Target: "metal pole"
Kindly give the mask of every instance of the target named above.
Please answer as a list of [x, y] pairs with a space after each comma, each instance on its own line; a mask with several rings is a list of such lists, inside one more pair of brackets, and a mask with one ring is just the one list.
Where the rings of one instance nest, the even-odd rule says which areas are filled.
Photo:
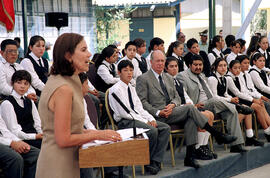
[[27, 31], [27, 9], [26, 2], [23, 0], [22, 1], [22, 15], [23, 25], [23, 29], [24, 45], [24, 53], [26, 54], [28, 46], [28, 42]]
[[215, 0], [213, 0], [212, 7], [213, 5], [212, 10], [212, 18], [213, 16], [212, 23], [212, 33], [213, 37], [212, 35], [213, 38], [216, 34], [216, 15], [215, 11], [216, 13], [215, 8], [216, 10], [215, 6], [216, 2], [215, 4]]
[[213, 35], [213, 23], [212, 8], [212, 0], [209, 0], [209, 39], [212, 39]]

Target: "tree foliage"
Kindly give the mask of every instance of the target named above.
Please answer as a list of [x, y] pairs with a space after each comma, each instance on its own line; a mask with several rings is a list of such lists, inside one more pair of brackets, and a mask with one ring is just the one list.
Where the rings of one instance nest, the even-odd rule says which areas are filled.
[[251, 32], [251, 34], [253, 34], [257, 32], [259, 32], [263, 34], [266, 34], [267, 30], [267, 10], [263, 9], [259, 10], [258, 10], [253, 19], [251, 23], [251, 28], [250, 26]]
[[136, 9], [129, 6], [125, 6], [124, 8], [115, 7], [108, 9], [107, 9], [103, 7], [96, 7], [95, 10], [96, 23], [97, 37], [97, 52], [99, 52], [108, 45], [120, 40], [121, 39], [125, 36], [124, 34], [120, 34], [119, 31], [120, 28], [119, 23], [121, 20], [125, 20], [129, 22], [129, 24], [131, 23], [130, 18], [127, 16], [131, 13]]

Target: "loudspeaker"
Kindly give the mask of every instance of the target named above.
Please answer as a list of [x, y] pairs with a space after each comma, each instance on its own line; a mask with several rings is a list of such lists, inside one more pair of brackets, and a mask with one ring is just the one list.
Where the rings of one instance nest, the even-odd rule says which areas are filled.
[[61, 27], [68, 26], [68, 13], [60, 12], [48, 12], [50, 13], [45, 13], [45, 25], [51, 27], [57, 27], [58, 31]]

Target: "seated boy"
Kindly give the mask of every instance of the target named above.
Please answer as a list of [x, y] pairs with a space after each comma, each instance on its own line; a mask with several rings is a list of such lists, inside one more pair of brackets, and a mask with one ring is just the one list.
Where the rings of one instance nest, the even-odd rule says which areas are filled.
[[41, 128], [41, 123], [39, 115], [36, 107], [33, 101], [29, 99], [24, 96], [28, 90], [30, 86], [31, 80], [31, 75], [27, 71], [23, 70], [17, 70], [12, 76], [11, 81], [13, 89], [12, 93], [5, 99], [1, 105], [1, 115], [6, 124], [8, 129], [15, 135], [22, 140], [31, 145], [37, 148], [41, 147], [42, 138], [43, 136]]
[[22, 178], [23, 176], [29, 178], [34, 178], [35, 176], [36, 168], [36, 164], [38, 157], [39, 153], [39, 149], [32, 147], [26, 143], [22, 141], [8, 130], [5, 123], [1, 117], [0, 118], [0, 167], [3, 171], [4, 175], [4, 177], [13, 178]]
[[[170, 127], [166, 124], [155, 120], [155, 118], [151, 115], [145, 110], [144, 110], [141, 102], [137, 95], [135, 88], [130, 84], [133, 74], [133, 70], [134, 68], [132, 62], [129, 60], [121, 60], [118, 65], [118, 75], [120, 76], [120, 80], [113, 86], [109, 90], [109, 103], [111, 108], [114, 112], [114, 118], [117, 123], [119, 129], [130, 128], [132, 127], [134, 121], [136, 127], [141, 128], [150, 129], [146, 133], [149, 138], [150, 160], [150, 165], [145, 166], [147, 171], [154, 175], [160, 171], [160, 163], [161, 163], [168, 144], [170, 132]], [[112, 95], [112, 93], [115, 93], [129, 110], [135, 120], [133, 121], [132, 117], [127, 113], [115, 99]]]

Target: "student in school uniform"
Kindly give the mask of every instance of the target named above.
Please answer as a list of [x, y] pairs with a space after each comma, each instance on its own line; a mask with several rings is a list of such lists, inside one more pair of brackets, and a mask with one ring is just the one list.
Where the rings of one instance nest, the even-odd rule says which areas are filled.
[[257, 52], [255, 51], [259, 48], [257, 47], [258, 45], [259, 37], [257, 36], [252, 36], [250, 40], [249, 46], [248, 46], [246, 54], [250, 59], [251, 57], [251, 55], [255, 52]]
[[[170, 127], [165, 123], [157, 121], [155, 118], [144, 109], [135, 89], [130, 83], [133, 74], [133, 65], [130, 60], [121, 60], [118, 66], [118, 74], [121, 80], [111, 87], [109, 91], [109, 99], [110, 105], [114, 113], [114, 120], [117, 122], [118, 128], [124, 129], [125, 128], [132, 128], [135, 121], [135, 127], [149, 129], [146, 133], [149, 138], [150, 164], [145, 166], [146, 169], [150, 174], [155, 175], [161, 170], [161, 163], [163, 159], [169, 140], [170, 131]], [[113, 93], [118, 96], [124, 105], [129, 109], [130, 113], [134, 118], [134, 122], [130, 115], [126, 112], [112, 95]]]
[[236, 40], [237, 41], [233, 41], [231, 44], [231, 52], [226, 58], [227, 64], [230, 65], [230, 62], [234, 60], [235, 60], [235, 58], [239, 55], [241, 48], [241, 44], [240, 42]]
[[42, 57], [44, 53], [45, 49], [45, 41], [43, 37], [36, 35], [37, 36], [32, 36], [30, 40], [28, 50], [26, 55], [24, 59], [20, 63], [23, 67], [26, 70], [31, 74], [33, 82], [33, 87], [35, 88], [36, 92], [36, 93], [39, 97], [43, 89], [48, 78], [49, 66], [47, 59], [46, 59]]
[[118, 58], [118, 54], [114, 48], [110, 47], [107, 47], [102, 50], [101, 55], [100, 55], [95, 63], [96, 69], [97, 69], [96, 88], [98, 91], [107, 92], [105, 91], [113, 85], [113, 84], [117, 83], [120, 79], [116, 77], [116, 69], [115, 62], [116, 62]]
[[136, 38], [134, 41], [135, 45], [136, 43], [137, 50], [135, 58], [138, 62], [139, 63], [139, 67], [142, 73], [144, 73], [148, 71], [148, 68], [146, 60], [143, 56], [143, 55], [146, 51], [146, 44], [145, 40], [144, 40], [140, 38]]
[[235, 42], [235, 36], [233, 35], [227, 35], [225, 38], [226, 45], [227, 47], [223, 52], [224, 55], [227, 55], [231, 53], [231, 44], [234, 40]]
[[117, 63], [117, 65], [123, 60], [130, 60], [132, 63], [134, 67], [133, 78], [132, 83], [135, 84], [136, 78], [142, 74], [141, 70], [140, 70], [138, 61], [135, 58], [136, 53], [137, 49], [135, 42], [131, 41], [127, 42], [129, 43], [126, 43], [124, 50], [125, 50], [125, 54], [126, 54], [124, 58], [120, 59]]
[[255, 87], [257, 90], [259, 92], [264, 96], [268, 98], [269, 100], [270, 96], [270, 82], [269, 78], [264, 70], [265, 68], [265, 59], [264, 55], [258, 52], [255, 52], [251, 57], [251, 63], [252, 67], [250, 69], [249, 73], [251, 77]]
[[211, 66], [206, 52], [200, 50], [197, 39], [192, 38], [187, 41], [187, 47], [189, 52], [184, 56], [184, 60], [187, 66], [189, 66], [191, 62], [190, 62], [193, 55], [200, 55], [202, 57], [203, 61], [203, 72], [207, 78], [208, 76], [209, 78], [211, 71]]
[[220, 57], [220, 58], [224, 58], [224, 54], [222, 53], [222, 49], [223, 49], [225, 44], [224, 41], [223, 37], [222, 36], [216, 35], [216, 37], [215, 35], [211, 41], [210, 39], [208, 51], [208, 56], [210, 64], [211, 66], [215, 61], [216, 59]]
[[265, 67], [269, 69], [270, 69], [270, 54], [268, 50], [269, 46], [269, 44], [267, 36], [261, 36], [258, 41], [258, 47], [257, 51], [261, 53], [263, 56], [264, 54], [265, 60]]
[[[232, 86], [234, 86], [234, 84], [230, 77], [225, 77], [225, 75], [227, 71], [227, 63], [225, 59], [218, 58], [213, 65], [214, 73], [213, 71], [213, 76], [209, 77], [208, 82], [211, 89], [213, 93], [213, 95], [219, 99], [223, 99], [230, 103], [235, 104], [236, 104], [236, 108], [239, 107], [239, 97], [234, 95], [234, 96], [227, 94], [230, 92], [229, 89], [232, 89]], [[254, 134], [252, 128], [252, 116], [250, 113], [246, 113], [242, 114], [243, 113], [239, 112], [238, 117], [241, 123], [244, 119], [246, 130], [246, 146], [250, 146], [252, 145], [259, 146], [263, 146], [263, 143], [255, 139]], [[258, 108], [259, 106], [258, 107], [255, 103], [253, 106], [254, 108]], [[232, 91], [238, 90], [234, 88], [233, 89], [235, 90]], [[239, 91], [236, 93], [240, 93]], [[233, 64], [234, 62], [230, 63]]]
[[43, 135], [42, 133], [40, 117], [34, 102], [24, 96], [28, 89], [30, 85], [31, 81], [31, 74], [24, 70], [17, 70], [13, 75], [11, 81], [12, 81], [13, 89], [12, 93], [5, 99], [1, 105], [1, 115], [7, 126], [10, 131], [19, 138], [23, 140], [27, 143], [35, 147], [40, 149]]
[[[23, 70], [23, 68], [20, 64], [16, 63], [16, 62], [18, 55], [18, 50], [16, 41], [10, 39], [6, 39], [1, 42], [1, 51], [2, 59], [0, 62], [0, 90], [1, 98], [3, 99], [7, 96], [8, 96], [12, 93], [13, 89], [11, 82], [11, 78], [15, 71], [19, 70]], [[37, 98], [35, 91], [31, 86], [28, 92], [27, 90], [26, 96], [36, 102]]]
[[[178, 80], [177, 81], [176, 76], [178, 73], [178, 60], [174, 57], [170, 56], [172, 57], [167, 57], [165, 64], [165, 69], [167, 73], [171, 75], [174, 79], [174, 84], [179, 95], [181, 100], [181, 105], [192, 104], [193, 106], [193, 102], [188, 95], [185, 90], [182, 83]], [[195, 149], [196, 158], [199, 159], [206, 160], [210, 160], [214, 158], [217, 158], [217, 154], [213, 153], [209, 148], [208, 146], [208, 142], [210, 135], [210, 133], [198, 127], [198, 142], [195, 146], [196, 151]], [[202, 109], [198, 107], [199, 110], [201, 110], [201, 113], [207, 117], [209, 125], [213, 126], [214, 115], [211, 111], [205, 110]], [[194, 106], [197, 108], [198, 104]]]
[[166, 57], [171, 57], [169, 56], [175, 57], [178, 61], [178, 72], [180, 72], [188, 69], [188, 67], [186, 65], [182, 56], [184, 52], [184, 44], [178, 41], [174, 41], [176, 42], [172, 42], [169, 47], [166, 54]]
[[150, 61], [152, 52], [155, 50], [159, 50], [165, 53], [164, 45], [164, 41], [160, 38], [157, 37], [153, 38], [150, 42], [150, 44], [148, 48], [149, 53], [147, 57], [146, 58], [147, 63], [148, 67], [148, 69], [151, 69], [151, 63]]
[[238, 53], [242, 54], [245, 54], [246, 52], [246, 45], [245, 47], [246, 41], [244, 39], [240, 38], [236, 40], [240, 42], [240, 52]]

